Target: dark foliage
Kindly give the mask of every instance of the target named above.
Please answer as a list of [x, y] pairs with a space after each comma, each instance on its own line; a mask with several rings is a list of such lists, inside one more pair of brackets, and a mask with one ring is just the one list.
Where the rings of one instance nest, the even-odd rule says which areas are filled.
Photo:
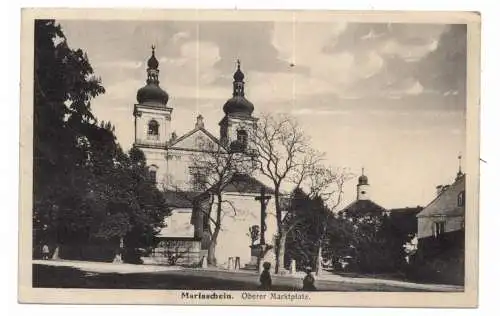
[[325, 206], [323, 200], [319, 197], [312, 199], [299, 188], [293, 192], [288, 211], [291, 215], [287, 219], [286, 225], [290, 225], [292, 227], [288, 233], [285, 246], [285, 262], [288, 267], [291, 260], [296, 260], [296, 269], [303, 270], [308, 266], [314, 266], [316, 261], [319, 246], [318, 242], [321, 238], [323, 231], [323, 226], [328, 219], [328, 210]]
[[161, 224], [166, 211], [162, 195], [149, 178], [144, 156], [138, 149], [132, 149], [129, 155], [125, 154], [116, 141], [113, 126], [109, 123], [98, 123], [91, 111], [91, 100], [106, 91], [95, 74], [84, 51], [70, 49], [61, 28], [54, 20], [36, 20], [35, 25], [34, 114], [34, 184], [33, 188], [34, 200], [33, 224], [34, 228], [34, 246], [45, 242], [55, 247], [66, 245], [59, 255], [82, 259], [109, 256], [95, 249], [105, 249], [111, 244], [117, 247], [121, 238], [125, 240], [126, 247], [132, 249], [149, 245]]
[[[410, 238], [408, 229], [401, 225], [401, 219], [395, 220], [388, 215], [377, 212], [359, 214], [343, 212], [333, 213], [325, 206], [321, 198], [311, 198], [300, 189], [296, 189], [293, 193], [289, 211], [292, 215], [288, 216], [288, 224], [294, 227], [287, 234], [286, 254], [285, 262], [289, 265], [292, 259], [296, 260], [297, 269], [302, 270], [308, 265], [316, 269], [318, 253], [321, 240], [321, 253], [324, 265], [329, 266], [338, 271], [342, 270], [364, 273], [388, 273], [404, 271], [407, 267], [404, 259], [405, 255], [403, 246]], [[341, 262], [349, 264], [342, 266]]]

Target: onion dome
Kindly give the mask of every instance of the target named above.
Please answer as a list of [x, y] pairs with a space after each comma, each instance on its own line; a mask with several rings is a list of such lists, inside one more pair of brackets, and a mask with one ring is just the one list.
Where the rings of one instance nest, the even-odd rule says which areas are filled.
[[155, 56], [154, 50], [154, 46], [153, 45], [152, 51], [152, 55], [149, 59], [147, 63], [148, 67], [148, 69], [158, 69], [159, 63]]
[[148, 66], [147, 71], [147, 78], [146, 85], [138, 90], [137, 95], [137, 100], [140, 104], [149, 103], [152, 105], [157, 105], [166, 106], [169, 99], [168, 93], [159, 86], [158, 73], [159, 75], [159, 68], [158, 70], [159, 63], [155, 56], [154, 45], [152, 48], [152, 54], [147, 63]]
[[367, 185], [368, 183], [368, 179], [366, 175], [364, 173], [364, 168], [362, 168], [362, 174], [358, 179], [358, 185]]
[[227, 114], [234, 114], [244, 116], [251, 116], [254, 110], [254, 105], [249, 101], [245, 98], [240, 96], [234, 96], [225, 103], [223, 107], [223, 111]]
[[234, 73], [233, 77], [234, 81], [237, 81], [242, 82], [244, 79], [244, 75], [240, 68], [240, 63], [238, 59], [237, 64], [238, 64], [237, 71]]
[[254, 105], [249, 101], [245, 98], [244, 89], [244, 75], [240, 67], [240, 62], [238, 59], [237, 64], [237, 69], [233, 76], [234, 81], [233, 84], [233, 97], [224, 104], [223, 109], [226, 115], [230, 114], [240, 116], [251, 116], [254, 110]]
[[157, 85], [151, 84], [147, 84], [147, 85], [139, 89], [137, 93], [137, 101], [142, 104], [145, 103], [158, 103], [162, 105], [166, 105], [169, 99], [167, 92], [162, 89]]

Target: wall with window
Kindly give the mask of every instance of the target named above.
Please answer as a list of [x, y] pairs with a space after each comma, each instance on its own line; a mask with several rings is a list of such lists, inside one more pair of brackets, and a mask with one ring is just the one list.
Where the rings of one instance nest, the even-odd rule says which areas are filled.
[[146, 158], [146, 163], [150, 171], [149, 176], [153, 176], [152, 170], [154, 171], [154, 175], [156, 179], [157, 186], [161, 189], [163, 184], [166, 180], [167, 174], [167, 164], [165, 158], [164, 150], [155, 148], [144, 148], [138, 147], [143, 151]]
[[[246, 120], [248, 119], [243, 119], [232, 117], [228, 120], [227, 125], [221, 127], [221, 139], [227, 138], [227, 143], [230, 144], [234, 141], [240, 139], [247, 138], [251, 137], [253, 131], [257, 123], [252, 119]], [[251, 146], [251, 142], [247, 143]]]
[[438, 216], [434, 217], [420, 217], [418, 220], [418, 238], [432, 237], [436, 237], [440, 233], [446, 233], [456, 231], [464, 228], [464, 216]]
[[136, 111], [139, 112], [135, 117], [135, 141], [137, 144], [158, 145], [158, 146], [165, 145], [170, 136], [170, 110], [140, 108]]
[[[464, 221], [465, 217], [465, 177], [462, 177], [449, 186], [443, 191], [438, 192], [438, 196], [417, 215], [418, 221], [418, 239], [432, 237], [440, 233], [443, 228], [445, 233], [461, 230], [465, 225]], [[444, 223], [444, 228], [436, 226], [441, 222]]]

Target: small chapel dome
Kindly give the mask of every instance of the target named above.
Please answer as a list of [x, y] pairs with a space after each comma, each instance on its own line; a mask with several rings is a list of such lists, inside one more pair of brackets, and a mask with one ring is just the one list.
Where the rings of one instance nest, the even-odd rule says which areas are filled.
[[364, 184], [368, 184], [368, 180], [367, 176], [363, 174], [364, 175], [361, 175], [358, 179], [358, 184], [362, 185]]

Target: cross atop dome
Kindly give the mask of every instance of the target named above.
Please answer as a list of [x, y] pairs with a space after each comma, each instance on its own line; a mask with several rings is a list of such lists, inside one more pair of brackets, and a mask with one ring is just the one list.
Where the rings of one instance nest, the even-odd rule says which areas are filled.
[[[237, 59], [237, 69], [235, 73], [234, 74], [233, 78], [235, 82], [240, 82], [242, 83], [244, 79], [244, 75], [242, 71], [241, 70], [241, 64], [240, 59]], [[243, 90], [242, 91], [243, 93]]]
[[154, 43], [151, 47], [152, 50], [152, 54], [147, 63], [148, 67], [148, 69], [154, 70], [158, 70], [159, 63], [155, 56], [155, 47]]
[[152, 51], [150, 57], [147, 62], [147, 75], [146, 86], [138, 90], [137, 95], [137, 101], [142, 104], [144, 103], [148, 103], [152, 105], [166, 106], [169, 98], [168, 93], [162, 89], [159, 85], [159, 62], [155, 55], [155, 46], [154, 44], [150, 46]]

